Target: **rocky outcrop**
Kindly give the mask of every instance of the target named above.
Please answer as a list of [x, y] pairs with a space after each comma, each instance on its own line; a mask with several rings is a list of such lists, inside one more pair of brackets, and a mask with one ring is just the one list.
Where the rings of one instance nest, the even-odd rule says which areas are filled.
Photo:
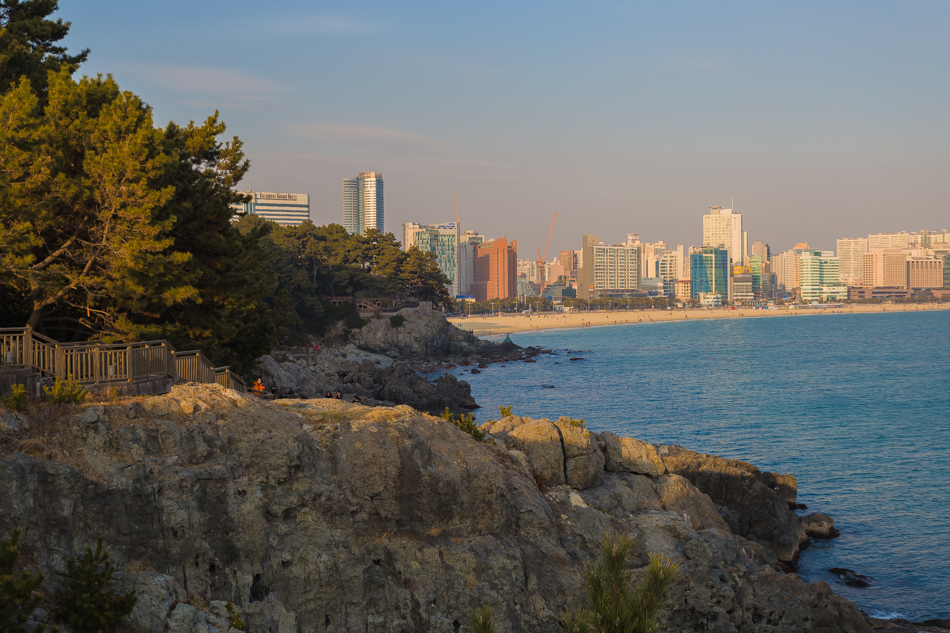
[[[364, 350], [386, 354], [395, 353], [404, 358], [437, 358], [506, 355], [519, 348], [511, 343], [501, 344], [481, 340], [471, 333], [449, 323], [439, 311], [427, 308], [403, 309], [395, 315], [383, 314], [376, 318], [371, 318], [352, 338], [353, 343]], [[402, 317], [396, 326], [389, 316]]]
[[356, 394], [365, 404], [389, 406], [404, 404], [422, 411], [440, 413], [447, 407], [456, 413], [477, 407], [469, 385], [450, 374], [444, 374], [430, 381], [409, 365], [395, 362], [388, 357], [363, 353], [351, 345], [344, 348], [323, 350], [319, 353], [300, 357], [278, 354], [261, 357], [258, 361], [264, 384], [270, 387], [293, 388], [300, 396], [308, 398], [324, 396], [328, 391], [332, 394], [340, 393], [350, 399]]
[[633, 438], [621, 438], [609, 432], [599, 434], [599, 440], [603, 443], [606, 462], [606, 470], [614, 472], [627, 472], [647, 475], [653, 477], [657, 477], [666, 473], [666, 468], [655, 447], [647, 442]]
[[734, 533], [764, 545], [773, 551], [780, 561], [791, 562], [798, 558], [801, 544], [807, 543], [807, 537], [801, 526], [800, 518], [789, 509], [789, 504], [795, 502], [796, 494], [794, 478], [762, 471], [746, 462], [702, 454], [673, 445], [659, 446], [658, 451], [668, 472], [683, 476], [711, 498]]
[[481, 444], [448, 423], [405, 406], [372, 408], [331, 400], [262, 402], [213, 385], [185, 385], [164, 396], [111, 405], [87, 406], [63, 420], [58, 440], [71, 463], [48, 459], [31, 444], [0, 443], [0, 534], [22, 527], [21, 547], [33, 567], [47, 573], [48, 590], [56, 591], [57, 571], [102, 533], [116, 563], [118, 588], [136, 587], [140, 598], [131, 620], [138, 630], [150, 633], [189, 631], [225, 632], [223, 605], [231, 601], [251, 632], [460, 631], [471, 607], [490, 605], [499, 631], [554, 633], [561, 608], [582, 602], [583, 567], [597, 555], [605, 532], [627, 532], [634, 540], [632, 567], [644, 568], [650, 553], [661, 553], [681, 564], [681, 575], [668, 594], [660, 625], [667, 632], [867, 632], [867, 623], [850, 602], [833, 594], [826, 583], [807, 583], [772, 566], [763, 547], [733, 534], [712, 500], [659, 451], [669, 472], [657, 476], [606, 468], [604, 446], [580, 422], [506, 418], [489, 426], [493, 436]]

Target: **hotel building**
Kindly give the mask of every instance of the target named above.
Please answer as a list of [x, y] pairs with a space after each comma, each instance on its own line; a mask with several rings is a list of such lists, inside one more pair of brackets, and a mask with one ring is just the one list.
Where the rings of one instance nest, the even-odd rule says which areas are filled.
[[310, 219], [309, 194], [273, 192], [260, 192], [248, 191], [239, 193], [249, 197], [248, 202], [231, 204], [231, 208], [236, 212], [233, 219], [237, 219], [240, 215], [257, 215], [283, 226], [296, 226]]

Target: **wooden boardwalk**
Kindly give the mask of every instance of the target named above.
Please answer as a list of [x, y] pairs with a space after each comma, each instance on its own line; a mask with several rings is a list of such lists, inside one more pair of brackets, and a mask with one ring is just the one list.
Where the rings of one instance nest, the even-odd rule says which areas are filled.
[[0, 394], [8, 391], [11, 385], [27, 383], [29, 392], [36, 393], [38, 382], [44, 379], [71, 379], [95, 390], [115, 387], [125, 395], [166, 393], [173, 384], [184, 382], [216, 383], [243, 392], [247, 390], [244, 381], [227, 367], [216, 367], [199, 351], [178, 351], [165, 340], [122, 344], [110, 344], [94, 342], [60, 343], [35, 332], [30, 327], [20, 328], [0, 328]]

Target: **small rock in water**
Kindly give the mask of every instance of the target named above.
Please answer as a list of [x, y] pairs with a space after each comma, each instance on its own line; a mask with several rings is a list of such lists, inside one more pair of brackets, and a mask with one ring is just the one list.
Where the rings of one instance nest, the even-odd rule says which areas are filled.
[[828, 571], [836, 576], [847, 586], [863, 588], [864, 587], [869, 587], [874, 578], [869, 577], [846, 568], [831, 568]]
[[541, 384], [542, 388], [549, 389], [553, 389], [556, 387], [553, 385], [542, 385]]
[[538, 362], [531, 358], [527, 358], [522, 362], [529, 363], [535, 363]]
[[577, 361], [584, 360], [584, 358], [580, 357], [573, 357], [568, 360], [573, 361]]
[[470, 371], [471, 374], [478, 374], [483, 373], [477, 368], [472, 368]]

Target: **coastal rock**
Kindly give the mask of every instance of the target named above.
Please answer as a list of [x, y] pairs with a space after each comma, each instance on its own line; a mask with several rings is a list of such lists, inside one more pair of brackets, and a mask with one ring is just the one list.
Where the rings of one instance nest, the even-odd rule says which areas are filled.
[[506, 448], [477, 441], [448, 422], [404, 406], [375, 408], [326, 399], [266, 402], [212, 385], [183, 385], [164, 396], [136, 400], [132, 419], [128, 403], [66, 411], [61, 439], [70, 463], [22, 454], [15, 443], [0, 443], [0, 536], [22, 527], [21, 551], [55, 584], [57, 570], [102, 534], [124, 588], [140, 587], [146, 599], [134, 624], [143, 631], [227, 631], [230, 602], [252, 632], [461, 631], [470, 608], [490, 605], [499, 631], [555, 633], [562, 608], [583, 603], [582, 571], [597, 555], [606, 532], [627, 533], [634, 541], [631, 566], [639, 578], [653, 552], [680, 564], [681, 573], [664, 602], [659, 625], [664, 631], [865, 633], [869, 627], [852, 603], [832, 593], [826, 583], [808, 583], [779, 571], [749, 551], [755, 545], [724, 530], [711, 500], [675, 472], [655, 478], [624, 472], [604, 472], [602, 482], [581, 490], [551, 482], [545, 493], [515, 451], [522, 451], [535, 474], [543, 463], [553, 479], [566, 476], [567, 457], [597, 461], [597, 442], [562, 441], [560, 427], [551, 421], [509, 417], [491, 425], [494, 438]]
[[[365, 350], [384, 353], [394, 351], [404, 357], [417, 358], [443, 357], [453, 355], [469, 355], [490, 344], [485, 344], [470, 332], [464, 331], [449, 323], [439, 311], [428, 308], [412, 308], [401, 310], [393, 315], [382, 314], [377, 318], [372, 318], [354, 334], [353, 341], [357, 346]], [[398, 316], [403, 318], [402, 324], [394, 327], [389, 316]]]
[[307, 398], [321, 398], [328, 392], [359, 396], [366, 404], [405, 404], [423, 411], [440, 414], [447, 406], [454, 414], [477, 407], [468, 383], [448, 374], [442, 375], [433, 383], [417, 373], [408, 365], [393, 362], [389, 357], [365, 353], [352, 345], [341, 349], [329, 349], [305, 358], [291, 357], [285, 354], [266, 355], [258, 360], [263, 382], [269, 388], [292, 388], [301, 396]]
[[823, 539], [828, 539], [833, 538], [839, 535], [838, 531], [835, 527], [833, 518], [825, 514], [819, 513], [812, 513], [801, 518], [801, 528], [808, 537]]
[[583, 420], [576, 420], [566, 417], [561, 417], [553, 424], [559, 432], [564, 454], [564, 464], [566, 483], [573, 488], [581, 490], [598, 485], [603, 482], [605, 459], [601, 450], [593, 435], [588, 431]]
[[599, 438], [605, 444], [604, 452], [606, 459], [606, 470], [613, 472], [627, 472], [647, 475], [651, 477], [658, 477], [666, 473], [666, 468], [656, 449], [652, 444], [633, 438], [621, 438], [609, 432], [599, 433]]
[[657, 450], [668, 472], [683, 476], [725, 510], [721, 513], [734, 534], [761, 543], [772, 550], [781, 562], [792, 562], [798, 557], [801, 543], [804, 539], [798, 516], [790, 508], [773, 473], [764, 473], [751, 464], [738, 460], [731, 460], [691, 451], [675, 445], [661, 445]]
[[537, 420], [515, 416], [508, 416], [500, 420], [484, 424], [484, 429], [510, 449], [519, 451], [525, 455], [536, 478], [546, 486], [566, 485], [567, 475], [565, 468], [564, 453], [558, 428], [547, 419]]

